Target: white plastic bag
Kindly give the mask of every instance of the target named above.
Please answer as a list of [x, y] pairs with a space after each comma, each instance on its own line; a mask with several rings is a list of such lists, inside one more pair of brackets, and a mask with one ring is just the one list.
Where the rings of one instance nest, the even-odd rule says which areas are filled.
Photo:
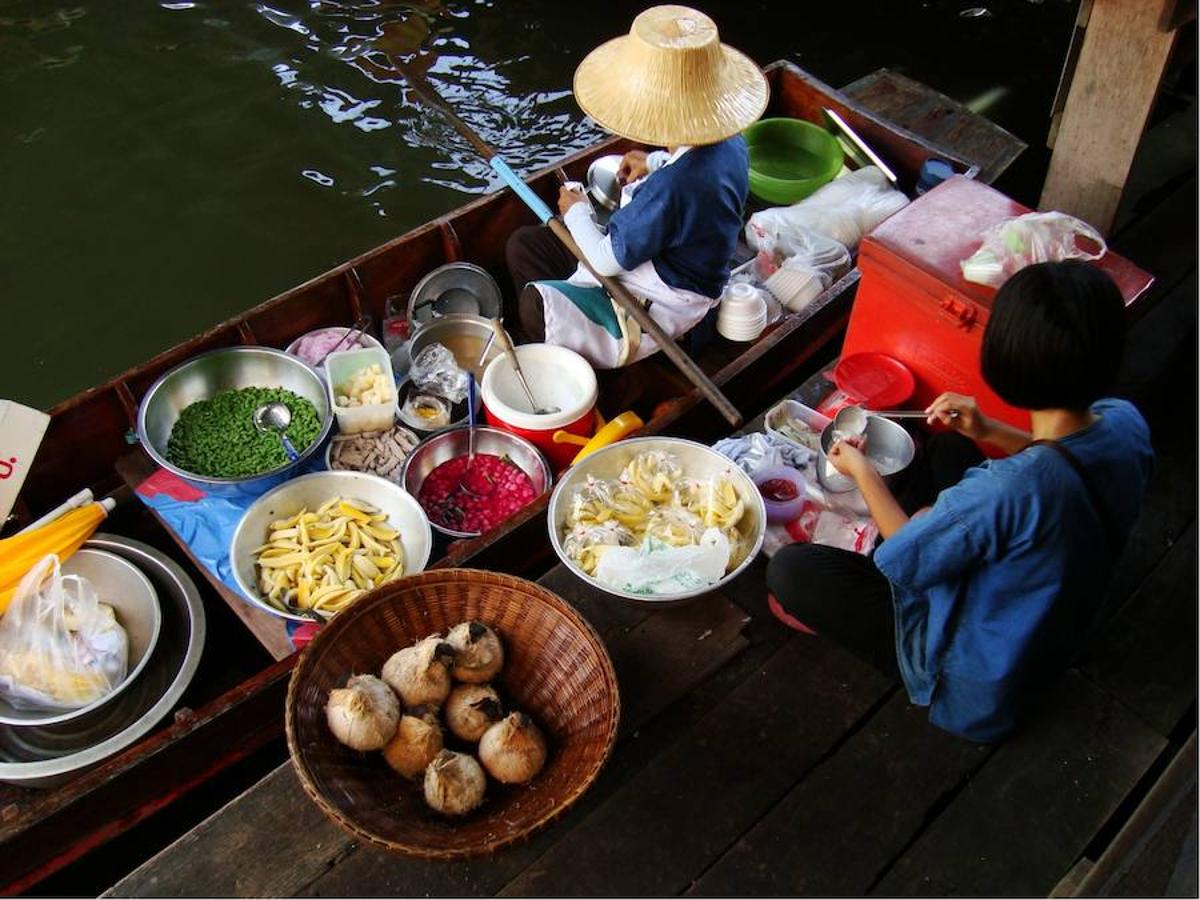
[[101, 602], [90, 582], [78, 576], [62, 575], [57, 555], [44, 556], [22, 579], [5, 614], [0, 619], [0, 695], [17, 709], [76, 709], [102, 698], [123, 681], [127, 672], [128, 640], [110, 605]]
[[733, 552], [729, 538], [717, 528], [709, 528], [701, 535], [699, 545], [675, 547], [647, 538], [640, 547], [612, 547], [601, 556], [596, 571], [596, 579], [624, 591], [645, 595], [671, 594], [703, 588], [715, 584], [724, 576]]
[[789, 207], [770, 208], [751, 215], [745, 231], [747, 242], [756, 250], [783, 245], [790, 241], [800, 240], [800, 229], [808, 229], [833, 240], [851, 250], [855, 249], [863, 236], [907, 204], [909, 200], [903, 193], [892, 188], [890, 182], [876, 166], [866, 166], [828, 183], [808, 197]]
[[[1035, 263], [1072, 259], [1097, 260], [1108, 250], [1103, 237], [1087, 223], [1063, 213], [1051, 211], [1042, 213], [1030, 213], [998, 222], [983, 233], [981, 247], [961, 263], [963, 278], [972, 282], [997, 287], [1022, 268]], [[1079, 237], [1091, 242], [1099, 249], [1093, 252], [1080, 245]]]
[[413, 360], [409, 372], [411, 380], [418, 389], [432, 393], [445, 398], [455, 404], [462, 402], [466, 397], [468, 390], [468, 375], [458, 364], [456, 358], [450, 350], [441, 344], [435, 342], [422, 349]]

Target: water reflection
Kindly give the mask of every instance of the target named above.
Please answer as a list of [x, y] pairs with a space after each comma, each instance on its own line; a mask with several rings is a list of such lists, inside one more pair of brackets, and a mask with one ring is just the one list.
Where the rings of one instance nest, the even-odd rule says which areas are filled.
[[[333, 124], [350, 124], [365, 133], [393, 129], [390, 137], [430, 156], [422, 182], [472, 194], [498, 188], [502, 182], [442, 118], [422, 105], [388, 61], [389, 54], [399, 57], [411, 68], [426, 77], [472, 127], [520, 171], [534, 171], [594, 142], [602, 133], [575, 110], [570, 90], [523, 90], [514, 86], [506, 70], [528, 59], [524, 56], [486, 60], [474, 54], [463, 21], [471, 16], [471, 4], [431, 1], [411, 3], [371, 2], [343, 3], [318, 0], [307, 4], [257, 4], [255, 8], [267, 22], [298, 35], [287, 60], [271, 67], [282, 88], [300, 93], [299, 106], [323, 112]], [[381, 215], [387, 215], [381, 195], [399, 186], [390, 175], [347, 190], [371, 201]], [[331, 69], [329, 60], [343, 65]]]

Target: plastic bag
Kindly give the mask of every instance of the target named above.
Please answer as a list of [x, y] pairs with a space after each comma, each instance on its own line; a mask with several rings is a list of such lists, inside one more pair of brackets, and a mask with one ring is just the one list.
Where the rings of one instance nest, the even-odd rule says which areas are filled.
[[647, 538], [640, 547], [611, 547], [600, 559], [595, 573], [598, 580], [624, 591], [647, 595], [680, 593], [704, 588], [717, 583], [725, 574], [733, 552], [729, 538], [718, 528], [709, 528], [702, 534], [699, 544], [677, 547]]
[[417, 388], [445, 398], [454, 404], [460, 403], [466, 398], [468, 387], [468, 373], [460, 368], [455, 357], [445, 346], [438, 343], [433, 343], [421, 350], [413, 360], [409, 371], [410, 377]]
[[[983, 232], [981, 248], [960, 263], [964, 279], [977, 283], [997, 287], [1022, 268], [1035, 263], [1072, 259], [1095, 260], [1103, 256], [1107, 249], [1103, 236], [1086, 223], [1065, 213], [1053, 212], [1030, 213], [1000, 221]], [[1096, 245], [1099, 251], [1092, 252], [1079, 245], [1078, 239], [1082, 237]]]
[[855, 249], [863, 236], [909, 203], [904, 193], [894, 189], [878, 167], [867, 166], [828, 183], [808, 197], [791, 206], [766, 209], [751, 216], [745, 230], [747, 241], [752, 248], [760, 250], [802, 240], [800, 229], [808, 229], [833, 240], [851, 250]]
[[128, 639], [111, 606], [101, 602], [92, 585], [82, 577], [61, 574], [58, 556], [49, 554], [24, 576], [4, 616], [0, 620], [0, 695], [18, 709], [76, 709], [102, 698], [123, 681], [127, 672]]

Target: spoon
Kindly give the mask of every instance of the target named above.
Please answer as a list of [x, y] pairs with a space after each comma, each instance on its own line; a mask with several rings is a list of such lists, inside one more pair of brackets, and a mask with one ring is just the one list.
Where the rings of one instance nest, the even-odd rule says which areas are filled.
[[274, 432], [279, 439], [286, 455], [291, 462], [299, 460], [299, 454], [285, 434], [286, 430], [290, 424], [292, 416], [290, 409], [284, 404], [280, 402], [272, 402], [257, 408], [253, 415], [253, 421], [256, 428], [260, 433]]
[[547, 415], [557, 413], [561, 411], [558, 406], [546, 407], [539, 407], [533, 396], [529, 386], [521, 368], [519, 360], [511, 341], [499, 318], [493, 318], [491, 322], [494, 333], [502, 348], [512, 363], [513, 369], [535, 415]]
[[868, 422], [868, 412], [860, 406], [849, 405], [844, 407], [837, 412], [833, 421], [834, 433], [841, 439], [860, 436], [865, 433]]
[[[869, 410], [856, 406], [847, 406], [838, 412], [834, 419], [835, 429], [841, 431], [848, 436], [860, 434], [865, 430], [868, 416], [873, 415], [890, 419], [929, 419], [928, 414], [923, 411], [916, 410], [904, 411], [883, 411]], [[960, 414], [959, 410], [950, 410], [949, 416], [952, 420], [959, 418]], [[861, 428], [856, 428], [861, 415]], [[843, 421], [843, 413], [847, 415]]]

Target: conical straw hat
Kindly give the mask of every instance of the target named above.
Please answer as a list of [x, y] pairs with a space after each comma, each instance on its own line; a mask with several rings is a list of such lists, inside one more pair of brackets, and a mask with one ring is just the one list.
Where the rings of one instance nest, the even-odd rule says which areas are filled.
[[655, 146], [713, 144], [739, 132], [758, 119], [768, 103], [768, 83], [757, 65], [746, 55], [720, 43], [717, 27], [707, 15], [685, 6], [666, 5], [649, 8], [636, 17], [628, 34], [609, 41], [590, 53], [575, 71], [574, 94], [582, 110], [606, 129], [628, 139]]

